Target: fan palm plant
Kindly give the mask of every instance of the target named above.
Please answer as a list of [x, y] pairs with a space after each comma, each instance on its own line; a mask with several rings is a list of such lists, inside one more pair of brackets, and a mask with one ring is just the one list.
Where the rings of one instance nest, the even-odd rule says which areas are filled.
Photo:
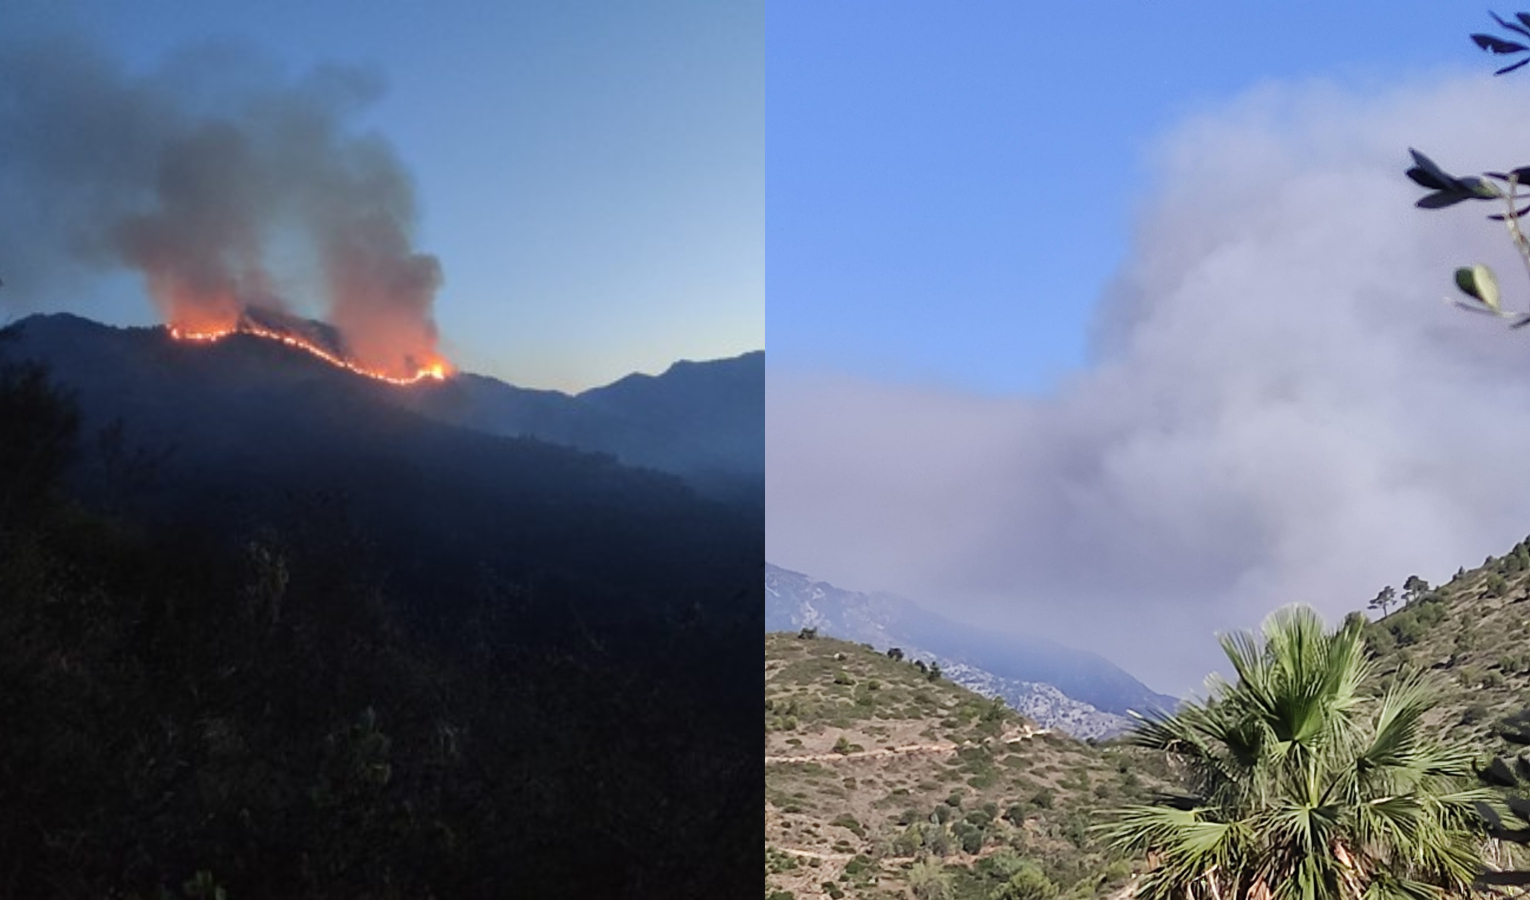
[[1489, 795], [1474, 783], [1471, 751], [1432, 737], [1422, 722], [1432, 697], [1421, 674], [1401, 674], [1383, 692], [1365, 649], [1358, 618], [1331, 632], [1309, 607], [1295, 606], [1276, 611], [1263, 625], [1261, 639], [1248, 631], [1220, 638], [1238, 680], [1234, 684], [1214, 675], [1208, 682], [1209, 699], [1184, 703], [1177, 712], [1145, 718], [1129, 738], [1136, 745], [1163, 751], [1181, 763], [1188, 780], [1188, 794], [1161, 797], [1156, 805], [1128, 808], [1102, 830], [1118, 849], [1147, 853], [1153, 866], [1138, 885], [1138, 897], [1237, 900], [1425, 898], [1466, 892], [1479, 869], [1482, 823], [1473, 805]]

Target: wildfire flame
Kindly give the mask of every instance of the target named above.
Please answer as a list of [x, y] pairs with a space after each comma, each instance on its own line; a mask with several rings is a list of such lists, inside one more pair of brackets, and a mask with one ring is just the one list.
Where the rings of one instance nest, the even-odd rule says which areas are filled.
[[419, 368], [410, 376], [391, 375], [383, 371], [366, 367], [326, 349], [298, 335], [269, 328], [246, 318], [242, 318], [235, 326], [206, 330], [194, 330], [174, 325], [169, 326], [168, 332], [174, 340], [202, 343], [212, 343], [234, 334], [244, 334], [275, 341], [307, 353], [335, 366], [359, 375], [399, 386], [408, 386], [427, 380], [445, 381], [451, 371], [449, 364], [442, 360], [437, 360]]

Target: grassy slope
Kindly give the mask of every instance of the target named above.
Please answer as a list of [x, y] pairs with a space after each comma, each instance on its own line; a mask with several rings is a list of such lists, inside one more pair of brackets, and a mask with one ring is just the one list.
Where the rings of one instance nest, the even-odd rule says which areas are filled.
[[1501, 558], [1489, 557], [1482, 567], [1458, 573], [1449, 583], [1421, 594], [1405, 607], [1367, 626], [1368, 642], [1388, 676], [1404, 666], [1431, 670], [1440, 692], [1434, 723], [1491, 751], [1502, 747], [1494, 733], [1498, 722], [1506, 715], [1530, 705], [1530, 581], [1530, 546], [1522, 542]]
[[[1105, 896], [1125, 881], [1129, 867], [1109, 857], [1086, 830], [1109, 808], [1141, 800], [1168, 776], [1162, 761], [1136, 750], [1076, 742], [1060, 734], [1038, 733], [1020, 716], [943, 679], [931, 682], [914, 666], [849, 642], [772, 633], [766, 636], [766, 894], [789, 891], [795, 897], [906, 898], [915, 862], [934, 856], [944, 867], [953, 899], [986, 898], [996, 885], [1000, 859], [1018, 857], [1036, 861], [1066, 897]], [[1489, 753], [1506, 749], [1496, 732], [1502, 719], [1530, 706], [1530, 542], [1529, 538], [1506, 553], [1417, 596], [1365, 631], [1384, 680], [1394, 678], [1400, 667], [1427, 669], [1440, 694], [1431, 724], [1455, 739], [1466, 739]], [[790, 756], [830, 758], [790, 762]], [[930, 749], [885, 751], [915, 745]]]
[[[997, 884], [994, 859], [1011, 856], [1035, 860], [1062, 889], [1061, 896], [1104, 896], [1124, 881], [1129, 869], [1109, 857], [1086, 830], [1107, 809], [1142, 799], [1168, 776], [1162, 761], [1136, 750], [1076, 742], [1060, 734], [1038, 733], [1020, 716], [943, 679], [932, 682], [913, 666], [849, 642], [774, 633], [766, 636], [766, 893], [789, 890], [796, 897], [912, 898], [907, 880], [916, 861], [937, 855], [950, 879], [952, 900], [985, 897]], [[1384, 679], [1394, 678], [1400, 667], [1427, 669], [1440, 695], [1431, 724], [1490, 753], [1506, 749], [1496, 732], [1503, 718], [1530, 706], [1530, 542], [1529, 538], [1506, 553], [1417, 596], [1366, 628], [1367, 639]], [[877, 755], [866, 753], [913, 745], [934, 748]], [[826, 755], [832, 758], [791, 763], [782, 757]], [[962, 849], [963, 836], [974, 830], [982, 832]], [[834, 752], [843, 737], [851, 753]]]
[[765, 709], [767, 893], [788, 891], [801, 900], [820, 897], [897, 898], [913, 896], [907, 883], [916, 862], [931, 856], [942, 861], [955, 899], [986, 897], [1000, 881], [997, 872], [1018, 857], [1036, 861], [1066, 896], [1094, 896], [1124, 882], [1131, 869], [1111, 860], [1086, 829], [1100, 821], [1099, 811], [1141, 799], [1163, 776], [1143, 754], [1078, 742], [1062, 734], [1039, 732], [1018, 714], [943, 679], [932, 682], [911, 663], [896, 661], [861, 645], [825, 638], [803, 640], [791, 634], [768, 634], [765, 643]]

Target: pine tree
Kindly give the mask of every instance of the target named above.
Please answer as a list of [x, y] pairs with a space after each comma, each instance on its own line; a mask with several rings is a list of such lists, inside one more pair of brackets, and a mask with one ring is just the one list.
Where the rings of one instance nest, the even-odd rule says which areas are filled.
[[1382, 618], [1385, 619], [1389, 609], [1395, 602], [1395, 592], [1392, 586], [1388, 585], [1382, 589], [1374, 599], [1368, 604], [1368, 608], [1373, 609], [1380, 609], [1382, 612]]

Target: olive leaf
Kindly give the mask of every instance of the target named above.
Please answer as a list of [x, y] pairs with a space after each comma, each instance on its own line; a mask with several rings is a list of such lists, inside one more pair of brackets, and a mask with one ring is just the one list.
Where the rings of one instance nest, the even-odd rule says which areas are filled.
[[1477, 264], [1470, 267], [1462, 267], [1455, 270], [1455, 281], [1461, 291], [1474, 298], [1494, 313], [1501, 315], [1500, 290], [1495, 276], [1490, 268], [1482, 264]]

